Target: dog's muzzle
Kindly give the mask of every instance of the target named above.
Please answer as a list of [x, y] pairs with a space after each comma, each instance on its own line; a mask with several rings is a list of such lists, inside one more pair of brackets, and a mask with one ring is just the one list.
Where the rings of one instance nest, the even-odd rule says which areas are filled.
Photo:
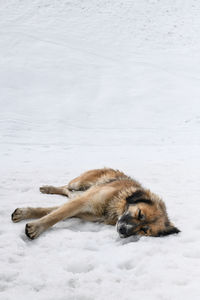
[[117, 225], [117, 230], [121, 238], [125, 238], [136, 234], [135, 230], [136, 228], [136, 226], [128, 224], [122, 222], [118, 222]]

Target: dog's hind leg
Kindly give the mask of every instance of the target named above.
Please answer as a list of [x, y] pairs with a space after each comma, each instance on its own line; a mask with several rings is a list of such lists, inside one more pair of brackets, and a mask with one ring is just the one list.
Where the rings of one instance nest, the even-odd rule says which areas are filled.
[[41, 193], [50, 194], [55, 194], [64, 195], [68, 197], [70, 197], [70, 190], [69, 192], [68, 187], [67, 185], [59, 187], [52, 186], [46, 185], [47, 186], [42, 186], [40, 187], [40, 191]]
[[98, 169], [90, 170], [77, 177], [70, 181], [68, 185], [60, 186], [61, 187], [50, 186], [48, 185], [40, 187], [40, 191], [43, 193], [50, 194], [55, 194], [64, 195], [70, 197], [70, 198], [78, 195], [73, 193], [78, 192], [82, 192], [87, 190], [91, 187], [97, 184], [109, 182], [111, 180], [117, 179], [117, 178], [126, 176], [121, 172], [120, 171], [107, 168], [102, 168], [104, 169]]
[[54, 206], [56, 207], [52, 207], [42, 208], [41, 207], [35, 208], [31, 207], [19, 208], [15, 209], [11, 216], [12, 221], [16, 223], [22, 220], [29, 219], [35, 219], [40, 218], [50, 213], [54, 210], [58, 208], [58, 206]]
[[117, 170], [115, 170], [107, 168], [102, 168], [104, 169], [98, 169], [90, 170], [77, 177], [69, 182], [68, 187], [69, 190], [80, 191], [84, 191], [88, 189], [96, 184], [104, 183], [122, 176], [126, 176], [123, 173]]
[[40, 187], [40, 191], [41, 193], [50, 194], [54, 194], [63, 195], [69, 197], [70, 199], [76, 197], [84, 192], [82, 191], [77, 191], [73, 190], [73, 191], [68, 189], [68, 188], [67, 184], [66, 186], [57, 187], [51, 186], [44, 186]]
[[42, 186], [40, 187], [40, 191], [41, 193], [50, 194], [55, 194], [64, 195], [70, 197], [70, 198], [74, 196], [73, 193], [78, 192], [84, 191], [88, 189], [92, 186], [96, 184], [102, 176], [109, 175], [109, 177], [111, 172], [113, 177], [117, 172], [111, 169], [108, 169], [104, 168], [106, 169], [101, 169], [91, 170], [86, 172], [70, 181], [68, 185], [66, 185], [58, 187], [48, 185]]

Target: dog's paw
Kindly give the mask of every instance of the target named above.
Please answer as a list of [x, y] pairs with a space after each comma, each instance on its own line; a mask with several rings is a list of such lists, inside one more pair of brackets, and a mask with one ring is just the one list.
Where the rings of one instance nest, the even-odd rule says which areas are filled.
[[41, 186], [40, 189], [41, 194], [42, 193], [49, 194], [53, 194], [54, 190], [54, 187], [52, 186], [45, 185], [47, 186]]
[[37, 238], [43, 231], [43, 227], [36, 221], [35, 222], [27, 223], [25, 227], [25, 232], [28, 237], [28, 238], [33, 239]]
[[12, 213], [11, 218], [14, 223], [15, 221], [15, 223], [20, 221], [26, 218], [27, 210], [26, 208], [18, 208]]

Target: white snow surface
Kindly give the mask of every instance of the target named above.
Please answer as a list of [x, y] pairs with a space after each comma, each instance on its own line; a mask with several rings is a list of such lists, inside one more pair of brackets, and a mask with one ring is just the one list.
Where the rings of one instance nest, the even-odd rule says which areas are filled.
[[[200, 2], [196, 0], [135, 0], [131, 1], [91, 0], [31, 0], [0, 0], [0, 109], [1, 167], [0, 174], [1, 216], [0, 239], [0, 300], [18, 299], [57, 300], [147, 299], [151, 300], [200, 299], [200, 202], [200, 189]], [[39, 186], [46, 184], [62, 185], [86, 170], [105, 166], [120, 169], [163, 197], [171, 220], [182, 230], [180, 234], [162, 238], [120, 239], [115, 227], [73, 219], [60, 222], [36, 240], [30, 242], [24, 233], [25, 221], [15, 224], [11, 222], [10, 215], [16, 207], [33, 206], [51, 206], [64, 203], [68, 198], [56, 195], [44, 195], [39, 193]]]

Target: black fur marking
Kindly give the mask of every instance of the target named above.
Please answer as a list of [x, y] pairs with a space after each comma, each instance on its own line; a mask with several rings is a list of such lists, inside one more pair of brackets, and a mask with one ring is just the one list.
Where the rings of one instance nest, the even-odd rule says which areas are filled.
[[142, 197], [144, 194], [144, 192], [140, 190], [139, 190], [135, 192], [131, 195], [126, 198], [126, 200], [127, 202], [135, 200]]
[[133, 220], [133, 218], [131, 214], [130, 213], [122, 215], [121, 219], [120, 217], [120, 222], [124, 222], [127, 223], [127, 224], [132, 222]]
[[146, 199], [140, 198], [142, 199], [137, 199], [136, 202], [135, 200], [133, 204], [141, 203], [145, 203], [150, 205], [154, 205], [153, 204], [152, 200], [148, 199]]
[[144, 196], [144, 192], [140, 190], [139, 190], [135, 192], [131, 195], [126, 198], [127, 203], [131, 204], [144, 203], [151, 205], [153, 204], [152, 200], [148, 199], [145, 199]]

